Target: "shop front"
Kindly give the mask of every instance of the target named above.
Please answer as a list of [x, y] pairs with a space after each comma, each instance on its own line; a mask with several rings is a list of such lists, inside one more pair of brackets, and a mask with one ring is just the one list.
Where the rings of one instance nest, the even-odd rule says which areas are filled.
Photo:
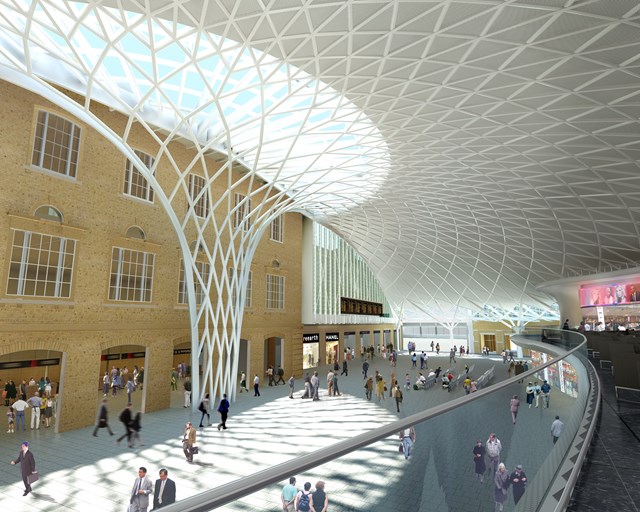
[[340, 337], [338, 332], [334, 332], [330, 333], [325, 333], [325, 356], [327, 365], [332, 365], [336, 362], [340, 362], [339, 353], [339, 337]]
[[303, 334], [303, 369], [307, 369], [317, 367], [320, 359], [319, 350], [319, 340], [320, 338], [319, 333], [314, 333], [310, 334]]

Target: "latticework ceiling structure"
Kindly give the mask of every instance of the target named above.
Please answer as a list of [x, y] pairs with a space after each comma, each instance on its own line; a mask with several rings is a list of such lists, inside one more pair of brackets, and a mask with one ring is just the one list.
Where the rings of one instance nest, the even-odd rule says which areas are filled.
[[640, 260], [640, 4], [635, 0], [422, 0], [416, 1], [370, 0], [165, 0], [88, 2], [0, 0], [1, 76], [13, 71], [69, 88], [208, 150], [222, 152], [293, 199], [296, 206], [346, 238], [370, 264], [392, 304], [399, 306], [482, 309], [485, 304], [508, 309], [519, 303], [546, 305], [551, 300], [535, 287], [547, 280], [637, 265]]

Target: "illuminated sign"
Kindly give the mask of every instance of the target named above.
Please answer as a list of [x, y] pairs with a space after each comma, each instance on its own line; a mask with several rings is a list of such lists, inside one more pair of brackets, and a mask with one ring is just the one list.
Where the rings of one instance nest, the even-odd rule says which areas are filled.
[[640, 283], [636, 283], [597, 285], [583, 285], [580, 289], [580, 303], [581, 307], [626, 305], [640, 302]]

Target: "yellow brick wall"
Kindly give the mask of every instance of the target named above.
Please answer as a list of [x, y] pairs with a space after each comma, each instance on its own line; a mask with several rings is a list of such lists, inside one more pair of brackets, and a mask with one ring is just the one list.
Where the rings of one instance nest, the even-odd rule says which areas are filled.
[[[174, 365], [173, 348], [189, 339], [189, 319], [186, 307], [177, 303], [181, 255], [175, 231], [157, 197], [153, 205], [123, 195], [125, 156], [102, 136], [40, 97], [0, 80], [0, 109], [5, 129], [0, 130], [0, 206], [5, 214], [0, 217], [0, 362], [12, 353], [54, 349], [65, 354], [60, 431], [92, 425], [95, 417], [95, 409], [73, 407], [73, 414], [65, 414], [65, 404], [93, 403], [95, 390], [101, 371], [100, 356], [104, 350], [124, 345], [135, 345], [146, 349], [148, 366], [145, 370], [147, 412], [169, 407], [168, 375]], [[274, 333], [284, 338], [287, 345], [284, 364], [301, 372], [302, 330], [301, 319], [301, 244], [302, 216], [296, 213], [287, 213], [284, 222], [284, 243], [270, 241], [268, 228], [253, 258], [253, 305], [244, 315], [242, 337], [251, 340], [252, 372], [263, 374], [263, 341]], [[71, 299], [14, 297], [6, 294], [13, 233], [16, 228], [77, 239]], [[39, 107], [78, 123], [82, 130], [78, 172], [75, 180], [35, 169], [30, 166], [36, 117]], [[114, 246], [155, 253], [152, 302], [141, 304], [108, 301], [111, 252]], [[286, 276], [285, 311], [266, 311], [266, 273]], [[132, 147], [153, 155], [157, 153], [158, 143], [135, 124], [126, 140]], [[95, 102], [91, 111], [118, 134], [125, 134], [126, 119]], [[160, 160], [156, 174], [164, 190], [172, 189], [178, 179], [166, 157]], [[33, 218], [36, 207], [52, 204], [64, 214], [63, 225]], [[179, 169], [184, 170], [192, 163], [194, 151], [173, 142], [168, 146]], [[226, 190], [229, 177], [226, 170], [210, 189], [214, 200]], [[127, 229], [133, 225], [141, 227], [147, 235], [147, 241], [126, 238]], [[171, 205], [180, 217], [187, 211], [187, 202], [180, 192]], [[213, 174], [221, 164], [207, 160], [206, 171]], [[219, 223], [226, 214], [226, 202], [216, 216]], [[240, 171], [233, 169], [230, 179], [233, 183], [241, 177]], [[195, 228], [188, 228], [187, 241], [195, 240]], [[192, 172], [204, 176], [205, 170], [196, 164]], [[247, 193], [247, 183], [238, 186], [236, 192]], [[229, 244], [229, 234], [226, 230], [219, 237]], [[3, 381], [10, 377], [8, 371], [0, 371]], [[261, 196], [251, 199], [255, 209]], [[217, 264], [217, 272], [228, 271]], [[211, 228], [206, 236], [214, 236]], [[280, 266], [274, 269], [274, 259]]]

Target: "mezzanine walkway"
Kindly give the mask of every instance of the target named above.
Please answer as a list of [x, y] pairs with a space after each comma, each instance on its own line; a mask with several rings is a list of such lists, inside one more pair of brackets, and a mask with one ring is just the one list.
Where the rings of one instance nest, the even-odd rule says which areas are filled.
[[[197, 424], [200, 416], [181, 407], [182, 391], [173, 392], [172, 409], [144, 415], [142, 435], [146, 445], [130, 451], [125, 444], [117, 445], [104, 429], [97, 439], [91, 436], [91, 427], [57, 435], [49, 430], [0, 435], [0, 456], [7, 464], [0, 477], [0, 503], [2, 510], [122, 512], [127, 509], [129, 494], [139, 466], [146, 466], [154, 482], [160, 467], [166, 467], [177, 484], [179, 499], [228, 482], [383, 424], [397, 417], [394, 399], [379, 403], [365, 401], [360, 357], [350, 363], [350, 375], [339, 380], [342, 397], [329, 398], [322, 392], [320, 402], [288, 398], [288, 386], [262, 387], [262, 398], [242, 393], [232, 406], [227, 432], [220, 432], [214, 427], [199, 430], [200, 454], [193, 465], [186, 463], [181, 448], [181, 432], [187, 418]], [[496, 431], [503, 444], [503, 458], [511, 470], [519, 462], [527, 469], [536, 466], [552, 446], [548, 429], [553, 417], [569, 398], [556, 392], [551, 409], [526, 410], [522, 407], [518, 423], [514, 428], [508, 410], [509, 389], [488, 400], [476, 402], [453, 420], [449, 417], [418, 426], [418, 440], [414, 457], [407, 463], [397, 450], [398, 442], [394, 437], [297, 477], [299, 486], [308, 481], [325, 480], [332, 512], [381, 511], [493, 511], [492, 485], [487, 481], [482, 485], [474, 478], [471, 451], [476, 438], [486, 439], [490, 431]], [[20, 441], [30, 440], [41, 476], [31, 495], [23, 498], [19, 468], [8, 465], [18, 454]], [[436, 386], [428, 391], [406, 391], [400, 417], [408, 415], [464, 394], [462, 388], [450, 394]], [[271, 487], [219, 510], [240, 511], [278, 511], [280, 487]], [[475, 377], [495, 363], [498, 379], [506, 378], [506, 369], [499, 360], [472, 356], [458, 359], [457, 369], [476, 363]], [[117, 434], [123, 430], [116, 419], [126, 396], [122, 393], [110, 403], [110, 424]], [[408, 356], [401, 356], [397, 367], [393, 369], [399, 382], [403, 383], [405, 371], [415, 374]], [[371, 364], [370, 375], [379, 368], [387, 381], [391, 370], [388, 360], [376, 357]], [[448, 359], [447, 355], [430, 358], [429, 366], [447, 368]], [[323, 389], [327, 370], [323, 368], [320, 374]], [[303, 380], [297, 379], [296, 388], [300, 390]]]

